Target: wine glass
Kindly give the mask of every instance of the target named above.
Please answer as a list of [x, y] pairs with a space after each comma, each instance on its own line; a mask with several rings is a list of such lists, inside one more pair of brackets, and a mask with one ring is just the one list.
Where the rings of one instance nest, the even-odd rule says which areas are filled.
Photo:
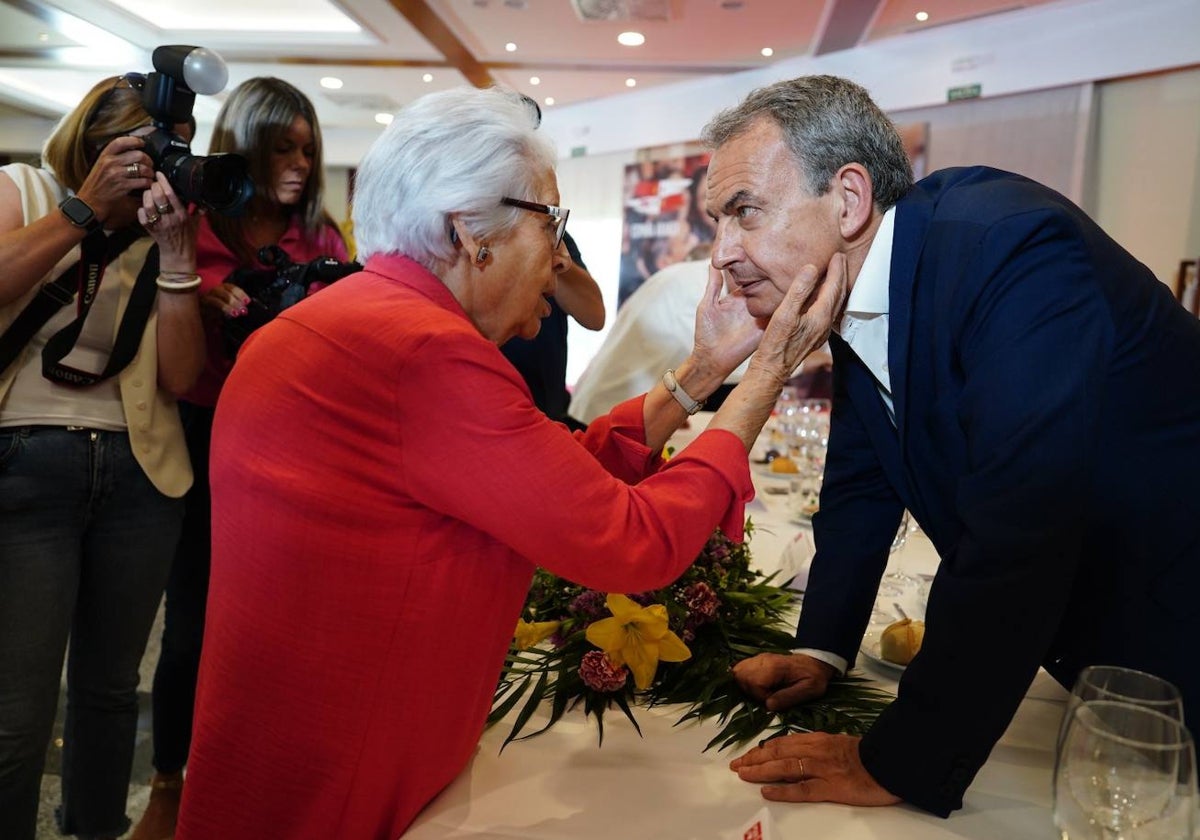
[[1146, 707], [1120, 702], [1098, 700], [1079, 703], [1073, 710], [1056, 764], [1053, 819], [1064, 840], [1179, 840], [1193, 837], [1197, 799], [1195, 753], [1191, 736], [1180, 721]]
[[[897, 558], [907, 541], [909, 515], [907, 510], [904, 510], [900, 523], [889, 550], [889, 571], [882, 576], [878, 590], [878, 595], [894, 598], [901, 596], [909, 585], [919, 585], [919, 581], [896, 568], [892, 568], [893, 563]], [[900, 617], [885, 609], [880, 607], [877, 601], [871, 615], [871, 623], [889, 623]]]
[[920, 580], [904, 572], [900, 565], [900, 554], [908, 540], [910, 515], [906, 509], [902, 515], [899, 527], [890, 548], [889, 569], [883, 577], [882, 587], [886, 589], [888, 594], [899, 595], [907, 588], [911, 586], [919, 586]]
[[1077, 678], [1068, 699], [1057, 742], [1061, 746], [1074, 708], [1082, 703], [1097, 700], [1121, 702], [1144, 706], [1182, 722], [1184, 718], [1181, 692], [1174, 684], [1158, 676], [1142, 671], [1123, 667], [1106, 665], [1093, 665], [1083, 669]]

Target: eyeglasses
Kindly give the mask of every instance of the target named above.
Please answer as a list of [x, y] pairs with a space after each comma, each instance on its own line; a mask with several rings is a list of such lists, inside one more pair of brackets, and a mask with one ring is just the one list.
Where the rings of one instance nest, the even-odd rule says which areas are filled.
[[[145, 85], [146, 77], [143, 73], [129, 72], [120, 76], [114, 81], [113, 86], [103, 93], [96, 101], [83, 124], [85, 133], [91, 127], [103, 109], [107, 107], [116, 91], [121, 88], [123, 84], [131, 90], [141, 92]], [[112, 138], [107, 138], [104, 142], [99, 144], [101, 148]]]
[[554, 235], [554, 248], [557, 249], [561, 243], [564, 235], [569, 214], [569, 209], [551, 205], [526, 201], [508, 197], [502, 197], [500, 203], [522, 209], [547, 215], [556, 220]]
[[84, 126], [90, 126], [97, 116], [110, 102], [116, 90], [120, 89], [123, 84], [133, 91], [143, 91], [146, 79], [143, 73], [130, 72], [117, 77], [112, 86], [98, 98], [87, 118]]

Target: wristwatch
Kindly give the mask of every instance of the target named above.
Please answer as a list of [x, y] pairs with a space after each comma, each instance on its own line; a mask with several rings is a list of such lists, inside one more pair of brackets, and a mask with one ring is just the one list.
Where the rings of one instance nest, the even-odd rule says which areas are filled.
[[673, 369], [668, 369], [664, 374], [662, 380], [665, 388], [684, 409], [689, 416], [698, 412], [703, 406], [703, 401], [697, 401], [686, 392], [677, 380]]
[[59, 209], [69, 222], [76, 227], [81, 228], [90, 233], [100, 228], [102, 224], [88, 204], [76, 196], [70, 196], [59, 204]]

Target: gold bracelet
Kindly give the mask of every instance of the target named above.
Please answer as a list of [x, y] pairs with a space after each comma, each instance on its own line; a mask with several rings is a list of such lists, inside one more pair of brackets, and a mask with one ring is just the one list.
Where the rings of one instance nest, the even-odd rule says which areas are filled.
[[169, 279], [167, 274], [160, 274], [156, 280], [156, 284], [159, 289], [165, 292], [172, 293], [184, 293], [194, 291], [198, 289], [202, 281], [200, 275], [177, 273], [170, 273], [176, 277], [186, 277], [186, 280], [175, 280]]

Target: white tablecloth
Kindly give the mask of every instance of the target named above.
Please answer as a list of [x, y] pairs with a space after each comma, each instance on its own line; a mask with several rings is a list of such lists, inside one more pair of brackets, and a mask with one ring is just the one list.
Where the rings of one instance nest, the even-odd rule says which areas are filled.
[[[1051, 777], [1054, 743], [1067, 692], [1040, 671], [1013, 721], [966, 795], [965, 806], [945, 821], [906, 805], [876, 809], [827, 804], [765, 803], [755, 785], [740, 781], [727, 765], [742, 749], [702, 752], [718, 728], [710, 723], [673, 727], [683, 708], [635, 709], [643, 737], [617, 712], [606, 714], [604, 744], [598, 748], [595, 723], [578, 712], [567, 715], [545, 734], [499, 749], [510, 728], [504, 721], [485, 733], [471, 765], [421, 814], [405, 837], [426, 840], [454, 838], [520, 838], [524, 840], [602, 840], [650, 838], [657, 840], [740, 840], [744, 828], [765, 804], [774, 838], [838, 838], [903, 840], [1055, 838], [1051, 817]], [[757, 526], [751, 546], [757, 565], [768, 572], [780, 567], [788, 576], [802, 570], [801, 553], [783, 551], [803, 528], [786, 520], [786, 497], [765, 492], [769, 486], [787, 486], [783, 481], [756, 474], [757, 498], [747, 509]], [[906, 571], [932, 573], [938, 560], [928, 540], [919, 532], [911, 535], [901, 557]], [[892, 692], [896, 685], [890, 674], [860, 658], [859, 669]], [[707, 424], [703, 413], [671, 441], [680, 448]], [[900, 599], [905, 610], [917, 611], [916, 589]], [[419, 755], [400, 760], [420, 762]]]

